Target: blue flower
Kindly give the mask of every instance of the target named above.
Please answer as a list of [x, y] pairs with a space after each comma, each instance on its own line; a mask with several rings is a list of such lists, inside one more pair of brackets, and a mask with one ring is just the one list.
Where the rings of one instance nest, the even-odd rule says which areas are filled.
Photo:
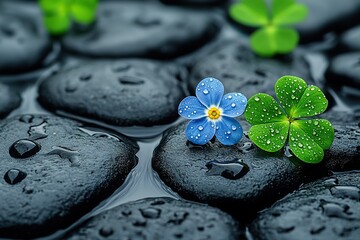
[[224, 92], [224, 86], [220, 81], [214, 78], [205, 78], [200, 82], [196, 88], [196, 97], [192, 96], [186, 97], [179, 105], [178, 112], [180, 116], [189, 119], [193, 119], [189, 123], [186, 129], [186, 136], [189, 141], [195, 144], [203, 145], [210, 141], [215, 136], [223, 145], [232, 145], [238, 143], [242, 137], [243, 133], [241, 125], [234, 117], [240, 116], [244, 111], [246, 107], [247, 101], [246, 97], [240, 93], [229, 93], [223, 96]]

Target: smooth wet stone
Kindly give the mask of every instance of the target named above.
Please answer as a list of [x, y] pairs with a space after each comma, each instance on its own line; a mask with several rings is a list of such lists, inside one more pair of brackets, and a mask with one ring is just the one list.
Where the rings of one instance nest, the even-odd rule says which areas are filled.
[[[46, 235], [60, 229], [65, 228], [90, 211], [102, 201], [111, 195], [123, 182], [137, 161], [136, 153], [137, 149], [133, 142], [124, 138], [106, 137], [106, 135], [91, 135], [84, 130], [79, 123], [53, 116], [37, 115], [23, 115], [18, 117], [0, 121], [0, 178], [0, 238], [33, 238]], [[9, 151], [14, 143], [18, 143], [21, 138], [42, 147], [36, 151], [31, 148], [20, 148], [22, 154], [30, 153], [26, 158], [14, 158]], [[31, 129], [42, 124], [44, 132], [42, 138], [38, 138]]]
[[360, 122], [360, 109], [358, 110], [351, 110], [345, 111], [345, 109], [343, 110], [329, 109], [331, 110], [328, 110], [324, 113], [320, 115], [319, 114], [319, 118], [323, 118], [328, 120], [329, 121], [334, 125], [344, 125], [342, 126], [351, 125], [358, 125]]
[[167, 64], [150, 60], [121, 60], [117, 61], [92, 63], [85, 63], [80, 66], [60, 72], [44, 81], [39, 88], [39, 100], [41, 104], [52, 111], [64, 111], [76, 115], [103, 121], [112, 124], [124, 126], [138, 125], [147, 126], [169, 123], [178, 118], [177, 108], [179, 103], [185, 96], [178, 78], [177, 77], [181, 69], [175, 65]]
[[270, 208], [260, 213], [253, 223], [250, 226], [250, 231], [253, 235], [253, 239], [280, 240], [290, 239], [295, 240], [311, 239], [318, 240], [342, 239], [351, 240], [355, 240], [359, 238], [360, 234], [360, 172], [354, 172], [334, 175], [303, 186], [298, 190], [282, 199], [276, 203]]
[[49, 52], [51, 48], [51, 43], [49, 37], [44, 28], [41, 21], [41, 14], [36, 4], [22, 3], [14, 1], [8, 1], [8, 2], [0, 3], [0, 74], [13, 74], [32, 70], [42, 66], [42, 62]]
[[102, 2], [99, 7], [98, 12], [98, 19], [93, 29], [87, 32], [82, 33], [76, 32], [69, 34], [64, 40], [64, 46], [70, 51], [88, 56], [101, 57], [147, 57], [160, 59], [177, 57], [193, 51], [210, 41], [216, 35], [219, 30], [219, 26], [216, 20], [209, 14], [202, 12], [193, 10], [167, 6], [154, 2], [122, 1], [124, 2]]
[[165, 239], [169, 240], [174, 239], [192, 239], [196, 240], [205, 239], [222, 239], [224, 240], [239, 239], [240, 231], [235, 220], [227, 214], [215, 208], [200, 204], [176, 200], [169, 198], [149, 198], [146, 199], [124, 204], [115, 208], [102, 213], [94, 217], [81, 226], [76, 229], [66, 236], [66, 239], [72, 240], [93, 239], [145, 239], [150, 240]]
[[347, 85], [359, 89], [360, 87], [360, 52], [350, 52], [352, 53], [347, 53], [335, 56], [331, 61], [327, 72], [326, 73], [326, 77], [328, 81], [337, 86], [342, 86]]
[[296, 27], [300, 33], [302, 42], [308, 42], [316, 40], [320, 40], [326, 33], [335, 31], [340, 32], [345, 30], [357, 24], [358, 22], [358, 17], [360, 13], [360, 1], [356, 0], [348, 0], [344, 1], [332, 0], [300, 0], [297, 2], [305, 4], [309, 10], [308, 16], [306, 20], [296, 25]]
[[340, 38], [340, 42], [341, 46], [347, 50], [352, 51], [360, 51], [360, 40], [359, 42], [360, 36], [360, 25], [350, 29], [342, 34]]
[[193, 91], [199, 82], [204, 78], [209, 76], [214, 77], [222, 81], [225, 88], [225, 92], [241, 92], [248, 98], [259, 92], [267, 93], [274, 96], [274, 85], [279, 78], [285, 75], [293, 75], [301, 77], [309, 84], [314, 84], [310, 75], [309, 69], [304, 59], [300, 56], [295, 55], [291, 56], [285, 56], [282, 58], [262, 58], [258, 57], [247, 47], [237, 42], [224, 42], [223, 47], [196, 63], [191, 73], [190, 80], [190, 86]]
[[[19, 106], [21, 102], [21, 98], [18, 92], [17, 92], [11, 88], [6, 85], [0, 83], [0, 118], [4, 118], [5, 117], [11, 112]], [[0, 57], [1, 59], [1, 55]]]
[[360, 121], [352, 124], [334, 124], [335, 136], [334, 141], [330, 149], [325, 152], [325, 156], [323, 162], [327, 169], [336, 172], [341, 171], [360, 170]]
[[[186, 146], [185, 127], [185, 122], [169, 130], [154, 153], [152, 165], [166, 185], [185, 199], [209, 204], [220, 208], [240, 218], [247, 218], [258, 210], [268, 206], [295, 189], [306, 179], [306, 166], [295, 159], [284, 157], [283, 152], [273, 153], [266, 153], [255, 146], [245, 137], [236, 145], [229, 147], [222, 145], [217, 141], [201, 147]], [[314, 176], [321, 174], [321, 170], [316, 170]], [[248, 129], [247, 125], [243, 123], [244, 130]], [[215, 166], [208, 165], [217, 161]]]

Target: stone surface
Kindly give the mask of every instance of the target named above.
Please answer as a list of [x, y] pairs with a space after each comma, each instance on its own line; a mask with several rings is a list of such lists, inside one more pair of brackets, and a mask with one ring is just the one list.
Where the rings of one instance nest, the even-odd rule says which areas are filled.
[[15, 91], [6, 85], [0, 83], [0, 118], [4, 118], [5, 117], [12, 111], [19, 106], [21, 102], [21, 98], [18, 92]]
[[351, 53], [347, 53], [335, 56], [331, 61], [330, 65], [326, 74], [326, 78], [332, 83], [337, 86], [349, 85], [353, 87], [360, 88], [360, 52], [353, 52]]
[[326, 168], [332, 171], [339, 171], [360, 170], [360, 127], [359, 123], [347, 124], [344, 123], [340, 125], [338, 124], [333, 124], [335, 131], [335, 138], [333, 143], [330, 149], [325, 152], [324, 163]]
[[298, 2], [305, 4], [309, 8], [309, 13], [307, 18], [305, 21], [298, 24], [296, 26], [300, 33], [302, 42], [307, 42], [320, 39], [325, 33], [334, 31], [340, 32], [345, 30], [350, 27], [354, 26], [358, 21], [358, 17], [360, 13], [360, 2], [357, 0], [349, 0], [345, 1], [331, 0], [299, 0]]
[[352, 28], [345, 32], [341, 35], [340, 42], [341, 46], [347, 50], [354, 51], [360, 51], [360, 40], [359, 42], [360, 36], [360, 24], [359, 26]]
[[177, 66], [149, 60], [123, 60], [118, 61], [91, 63], [85, 63], [78, 67], [63, 71], [49, 78], [42, 83], [39, 89], [39, 99], [42, 104], [52, 111], [61, 110], [77, 115], [88, 117], [109, 123], [124, 126], [136, 125], [147, 126], [169, 123], [173, 121], [178, 117], [177, 110], [178, 104], [185, 96], [177, 76], [180, 70]]
[[202, 46], [213, 38], [219, 30], [219, 25], [211, 15], [197, 11], [165, 6], [155, 2], [146, 2], [127, 1], [123, 2], [104, 2], [100, 4], [98, 11], [98, 21], [92, 30], [82, 33], [73, 33], [68, 35], [64, 40], [65, 47], [70, 51], [90, 56], [101, 57], [147, 57], [160, 59], [169, 58], [173, 58], [188, 53]]
[[266, 58], [257, 57], [252, 51], [245, 46], [234, 42], [224, 42], [224, 47], [216, 51], [209, 56], [196, 63], [191, 73], [190, 82], [191, 89], [194, 89], [201, 80], [206, 77], [213, 77], [217, 78], [223, 82], [225, 88], [225, 92], [241, 92], [248, 98], [259, 92], [267, 93], [274, 96], [274, 85], [279, 78], [285, 75], [293, 75], [301, 77], [309, 84], [314, 84], [310, 75], [309, 68], [301, 56], [286, 56], [282, 59]]
[[354, 125], [358, 125], [360, 122], [360, 110], [349, 112], [350, 111], [340, 110], [329, 109], [324, 113], [320, 115], [319, 114], [319, 118], [323, 118], [328, 120], [334, 125], [344, 125], [342, 126], [350, 125], [350, 126]]
[[93, 239], [145, 239], [149, 240], [166, 239], [223, 239], [221, 240], [239, 239], [239, 229], [235, 220], [225, 213], [215, 208], [200, 204], [176, 200], [168, 198], [150, 198], [139, 201], [128, 203], [102, 213], [88, 221], [84, 225], [70, 233], [66, 238], [70, 240]]
[[287, 239], [300, 240], [307, 239], [322, 240], [339, 239], [354, 240], [359, 239], [360, 233], [360, 172], [347, 173], [340, 174], [308, 184], [274, 204], [271, 208], [260, 213], [256, 220], [250, 226], [250, 232], [254, 235], [254, 239], [278, 240]]
[[51, 49], [51, 43], [47, 34], [41, 23], [40, 11], [27, 11], [37, 7], [35, 4], [32, 5], [10, 1], [2, 6], [0, 2], [0, 74], [13, 74], [32, 70], [41, 66], [44, 59]]
[[224, 4], [229, 1], [225, 0], [160, 0], [163, 2], [167, 4], [191, 5], [199, 5], [206, 6], [218, 4]]
[[0, 122], [0, 137], [1, 141], [0, 150], [0, 172], [1, 176], [0, 183], [0, 237], [13, 238], [32, 238], [45, 235], [68, 226], [96, 206], [103, 200], [110, 196], [124, 181], [126, 177], [137, 161], [136, 154], [137, 149], [134, 143], [124, 138], [117, 138], [105, 133], [88, 131], [78, 123], [52, 116], [38, 115], [25, 115]]
[[[236, 145], [230, 147], [224, 146], [217, 142], [200, 147], [186, 146], [185, 128], [186, 124], [184, 123], [175, 127], [167, 133], [154, 153], [152, 165], [166, 185], [186, 199], [206, 203], [220, 208], [241, 218], [246, 217], [260, 209], [268, 206], [295, 189], [306, 179], [307, 166], [294, 158], [286, 158], [281, 151], [276, 153], [266, 153], [255, 146], [245, 137]], [[314, 175], [319, 175], [321, 171], [314, 166], [309, 167], [314, 171]], [[247, 124], [242, 123], [244, 130], [248, 129]], [[243, 164], [233, 160], [243, 160]]]

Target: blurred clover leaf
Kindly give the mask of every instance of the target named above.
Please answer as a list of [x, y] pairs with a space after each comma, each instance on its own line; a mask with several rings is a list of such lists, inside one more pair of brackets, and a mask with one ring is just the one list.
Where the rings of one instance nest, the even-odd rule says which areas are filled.
[[297, 3], [296, 0], [272, 0], [272, 13], [269, 12], [265, 0], [242, 0], [241, 2], [235, 3], [230, 7], [229, 12], [230, 17], [237, 22], [252, 27], [260, 27], [251, 35], [250, 40], [251, 46], [254, 52], [261, 56], [270, 57], [276, 54], [285, 54], [290, 52], [298, 45], [299, 39], [298, 31], [288, 26], [303, 21], [306, 17], [309, 11], [305, 5]]
[[98, 0], [39, 0], [39, 4], [42, 10], [43, 14], [43, 18], [45, 26], [49, 33], [53, 35], [61, 35], [65, 33], [70, 29], [72, 21], [84, 25], [88, 25], [92, 23], [95, 19]]
[[329, 121], [322, 119], [311, 119], [307, 118], [323, 113], [326, 109], [329, 103], [322, 91], [317, 87], [312, 85], [308, 86], [304, 80], [300, 78], [292, 76], [284, 76], [279, 79], [275, 85], [275, 93], [282, 107], [279, 104], [272, 96], [263, 93], [259, 93], [250, 98], [245, 113], [245, 119], [252, 125], [248, 133], [249, 138], [260, 148], [269, 152], [275, 152], [283, 148], [287, 140], [293, 154], [301, 160], [308, 163], [318, 163], [324, 158], [324, 150], [329, 149], [334, 139], [334, 129]]

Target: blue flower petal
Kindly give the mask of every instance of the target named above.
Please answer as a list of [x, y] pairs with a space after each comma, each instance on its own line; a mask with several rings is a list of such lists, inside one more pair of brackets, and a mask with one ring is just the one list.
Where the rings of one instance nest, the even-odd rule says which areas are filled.
[[186, 129], [186, 136], [188, 140], [195, 144], [199, 145], [203, 145], [210, 141], [213, 137], [215, 133], [215, 124], [211, 121], [209, 121], [206, 117], [190, 121]]
[[222, 83], [218, 80], [210, 77], [211, 78], [206, 78], [204, 79], [197, 85], [196, 90], [196, 95], [200, 102], [208, 108], [212, 105], [219, 106], [219, 105], [224, 93], [224, 87]]
[[185, 118], [190, 119], [198, 119], [203, 117], [206, 116], [206, 108], [197, 98], [193, 96], [189, 96], [182, 100], [180, 104], [179, 103], [178, 111], [179, 115]]
[[233, 145], [239, 142], [243, 135], [243, 130], [239, 122], [235, 119], [229, 117], [223, 116], [220, 120], [216, 122], [216, 129], [217, 129], [215, 134], [217, 138], [222, 144], [227, 145]]
[[223, 110], [222, 114], [223, 116], [234, 117], [240, 116], [245, 110], [247, 103], [247, 99], [243, 94], [239, 93], [227, 93], [223, 98], [220, 104], [220, 108], [224, 109]]

